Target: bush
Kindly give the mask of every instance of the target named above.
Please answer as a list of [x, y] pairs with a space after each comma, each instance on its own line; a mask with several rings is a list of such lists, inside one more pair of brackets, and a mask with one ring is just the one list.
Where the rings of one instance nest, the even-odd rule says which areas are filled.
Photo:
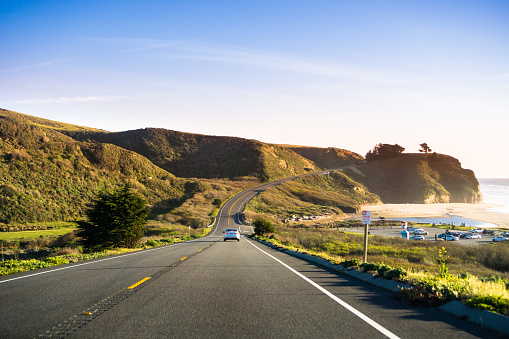
[[385, 273], [383, 277], [385, 279], [399, 279], [408, 275], [407, 271], [405, 269], [401, 268], [395, 268], [385, 272]]
[[355, 259], [345, 260], [340, 263], [343, 267], [355, 267], [360, 265], [360, 261], [358, 259], [354, 258]]
[[363, 272], [376, 271], [378, 271], [378, 269], [380, 265], [375, 263], [363, 263], [359, 266], [363, 269]]
[[273, 233], [275, 232], [275, 228], [273, 224], [270, 221], [262, 219], [257, 219], [253, 222], [254, 228], [254, 233], [257, 235], [262, 235], [268, 233]]
[[469, 299], [464, 303], [468, 305], [482, 310], [487, 310], [495, 312], [506, 315], [509, 315], [509, 299], [503, 298], [499, 296], [483, 296], [481, 297], [477, 297]]

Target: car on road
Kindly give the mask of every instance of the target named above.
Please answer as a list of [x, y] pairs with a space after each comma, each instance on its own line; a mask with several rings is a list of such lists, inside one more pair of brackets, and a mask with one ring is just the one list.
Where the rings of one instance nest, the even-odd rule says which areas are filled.
[[417, 228], [419, 229], [416, 229], [412, 232], [416, 235], [427, 235], [430, 233], [426, 231], [425, 231], [421, 228]]
[[421, 235], [417, 234], [411, 237], [410, 238], [410, 239], [415, 240], [425, 240], [425, 239], [424, 235]]
[[501, 236], [497, 236], [499, 237], [494, 237], [492, 240], [492, 241], [497, 242], [504, 241], [508, 240], [508, 238]]
[[468, 239], [480, 239], [481, 237], [481, 235], [477, 233], [473, 233], [466, 235], [465, 238]]
[[443, 239], [447, 241], [458, 241], [459, 239], [459, 237], [454, 236], [450, 234], [440, 234], [439, 233], [438, 238]]
[[483, 233], [484, 230], [481, 228], [477, 228], [473, 230], [470, 231], [473, 233]]
[[227, 228], [223, 233], [224, 233], [224, 241], [228, 240], [228, 239], [240, 241], [240, 233], [238, 229], [231, 228]]

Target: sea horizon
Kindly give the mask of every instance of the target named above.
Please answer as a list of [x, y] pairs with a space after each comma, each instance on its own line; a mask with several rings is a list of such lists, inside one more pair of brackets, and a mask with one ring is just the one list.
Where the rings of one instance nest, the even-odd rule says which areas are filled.
[[501, 205], [496, 207], [490, 208], [490, 210], [497, 212], [505, 213], [509, 214], [509, 178], [478, 178], [481, 193], [483, 196], [483, 203]]

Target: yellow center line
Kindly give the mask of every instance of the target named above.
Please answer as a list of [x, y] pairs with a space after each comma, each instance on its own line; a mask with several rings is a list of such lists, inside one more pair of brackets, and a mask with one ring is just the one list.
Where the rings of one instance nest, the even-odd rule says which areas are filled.
[[134, 284], [127, 288], [129, 289], [133, 289], [144, 282], [150, 279], [151, 279], [151, 277], [147, 277]]
[[249, 191], [248, 193], [246, 193], [240, 197], [240, 198], [235, 201], [229, 211], [227, 226], [228, 225], [230, 224], [230, 220], [231, 212], [236, 203], [246, 195], [250, 193]]
[[187, 257], [184, 257], [180, 259], [181, 261], [187, 259]]

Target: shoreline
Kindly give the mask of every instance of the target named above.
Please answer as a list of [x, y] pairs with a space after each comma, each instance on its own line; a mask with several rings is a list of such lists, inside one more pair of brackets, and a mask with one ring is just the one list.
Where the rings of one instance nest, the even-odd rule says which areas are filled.
[[[377, 218], [381, 217], [388, 218], [442, 218], [450, 216], [456, 216], [494, 224], [501, 228], [509, 228], [509, 213], [497, 212], [490, 209], [501, 205], [482, 203], [477, 204], [459, 203], [443, 203], [441, 204], [393, 204], [371, 205], [363, 205], [362, 210], [371, 211], [371, 218]], [[360, 217], [360, 213], [355, 215]]]

